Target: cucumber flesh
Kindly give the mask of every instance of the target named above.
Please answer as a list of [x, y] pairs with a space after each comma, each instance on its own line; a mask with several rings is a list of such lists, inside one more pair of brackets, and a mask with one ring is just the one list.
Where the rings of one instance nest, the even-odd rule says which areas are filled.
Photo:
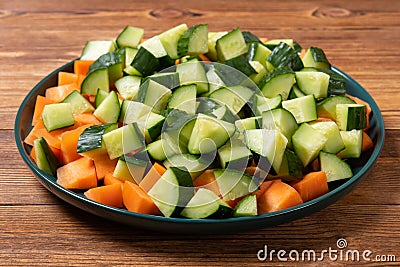
[[321, 170], [325, 172], [327, 177], [327, 181], [330, 182], [344, 179], [351, 178], [353, 175], [351, 168], [347, 163], [339, 158], [334, 154], [328, 153], [321, 151], [319, 158], [320, 162]]
[[43, 108], [42, 115], [43, 124], [48, 132], [65, 127], [74, 125], [74, 119], [72, 111], [71, 103], [57, 103], [55, 104], [48, 104]]
[[257, 209], [257, 200], [256, 195], [249, 195], [241, 200], [236, 206], [234, 210], [233, 216], [236, 217], [252, 216], [256, 216], [258, 214]]

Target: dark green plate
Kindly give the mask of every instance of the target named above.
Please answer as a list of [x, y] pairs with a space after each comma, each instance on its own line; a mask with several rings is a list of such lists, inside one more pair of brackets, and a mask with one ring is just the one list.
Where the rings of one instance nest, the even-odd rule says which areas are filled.
[[46, 89], [56, 85], [58, 72], [63, 71], [73, 72], [73, 61], [51, 73], [37, 84], [24, 99], [17, 113], [15, 124], [15, 139], [20, 154], [27, 165], [42, 185], [55, 195], [67, 202], [83, 210], [101, 217], [121, 223], [134, 226], [162, 232], [203, 234], [216, 233], [227, 233], [264, 228], [292, 221], [307, 216], [332, 204], [350, 192], [363, 177], [367, 176], [377, 159], [382, 148], [384, 140], [384, 125], [381, 113], [376, 103], [363, 87], [349, 76], [336, 68], [332, 69], [345, 77], [349, 94], [364, 100], [370, 104], [372, 110], [371, 127], [368, 133], [374, 141], [374, 148], [368, 155], [364, 156], [363, 163], [353, 168], [354, 176], [348, 180], [333, 184], [330, 192], [318, 198], [295, 207], [280, 211], [253, 217], [249, 217], [222, 219], [200, 219], [168, 218], [157, 216], [139, 214], [103, 205], [87, 199], [81, 194], [65, 189], [57, 184], [55, 178], [40, 171], [32, 160], [29, 155], [31, 148], [22, 142], [31, 129], [32, 116], [37, 95], [43, 95]]

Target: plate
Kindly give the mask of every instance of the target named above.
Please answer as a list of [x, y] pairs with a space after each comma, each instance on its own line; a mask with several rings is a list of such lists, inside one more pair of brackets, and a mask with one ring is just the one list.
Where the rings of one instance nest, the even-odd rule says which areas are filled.
[[353, 169], [354, 177], [333, 185], [330, 192], [318, 198], [288, 209], [252, 217], [248, 217], [221, 219], [196, 219], [172, 218], [134, 213], [126, 210], [103, 205], [85, 198], [83, 194], [70, 191], [57, 184], [55, 178], [39, 170], [29, 155], [31, 148], [23, 142], [32, 127], [31, 122], [37, 95], [43, 95], [47, 88], [57, 85], [58, 72], [62, 71], [73, 72], [73, 60], [51, 73], [37, 84], [28, 94], [23, 101], [19, 109], [16, 117], [14, 131], [16, 143], [20, 154], [24, 161], [42, 185], [55, 195], [70, 204], [90, 213], [116, 222], [160, 232], [199, 234], [228, 233], [265, 228], [292, 221], [307, 216], [332, 204], [350, 192], [358, 183], [361, 179], [369, 174], [381, 151], [384, 140], [384, 125], [381, 112], [373, 99], [364, 88], [348, 75], [333, 66], [333, 71], [342, 75], [346, 80], [347, 92], [369, 103], [372, 110], [372, 116], [370, 122], [371, 128], [368, 132], [374, 143], [374, 147], [365, 158], [362, 165]]

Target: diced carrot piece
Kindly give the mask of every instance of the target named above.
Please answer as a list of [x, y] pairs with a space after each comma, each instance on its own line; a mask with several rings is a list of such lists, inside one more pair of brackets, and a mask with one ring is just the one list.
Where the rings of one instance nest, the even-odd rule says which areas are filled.
[[305, 55], [307, 51], [307, 50], [303, 48], [302, 50], [301, 48], [300, 57], [301, 58], [303, 58]]
[[126, 208], [130, 211], [144, 214], [148, 214], [157, 215], [161, 213], [149, 195], [140, 187], [136, 184], [125, 180], [123, 187], [123, 202]]
[[193, 181], [194, 187], [205, 188], [213, 192], [217, 195], [220, 196], [220, 191], [217, 183], [215, 178], [214, 171], [210, 169], [211, 170], [206, 170], [199, 176]]
[[312, 170], [316, 172], [320, 170], [319, 158], [317, 158], [311, 162], [310, 166]]
[[93, 160], [95, 165], [97, 177], [100, 180], [104, 178], [106, 174], [112, 174], [114, 171], [117, 164], [118, 158], [111, 160], [109, 157], [108, 153], [103, 154], [101, 153], [92, 158], [94, 159]]
[[78, 159], [82, 157], [82, 156], [77, 153], [77, 146], [79, 137], [86, 128], [90, 126], [91, 125], [84, 125], [75, 129], [68, 131], [63, 132], [61, 135], [61, 144], [62, 158], [62, 162], [63, 164], [67, 164]]
[[70, 189], [88, 189], [92, 188], [97, 187], [97, 179], [96, 174], [95, 167], [92, 160], [82, 157], [82, 158], [67, 164], [57, 169], [57, 183], [65, 188]]
[[304, 203], [300, 195], [294, 188], [287, 184], [279, 180], [274, 180], [273, 182], [262, 195], [258, 198], [258, 213], [261, 214], [277, 211], [292, 207]]
[[318, 172], [311, 172], [305, 175], [302, 180], [292, 183], [292, 187], [299, 193], [303, 201], [304, 202], [308, 201], [323, 195], [329, 192], [328, 184], [326, 174], [323, 170]]
[[99, 187], [92, 188], [85, 192], [84, 194], [87, 198], [100, 203], [106, 205], [118, 208], [123, 208], [122, 185], [120, 184], [115, 183], [115, 184], [101, 186]]
[[268, 38], [262, 37], [260, 38], [259, 38], [262, 43], [264, 43], [264, 44], [268, 42]]
[[88, 72], [90, 65], [91, 65], [95, 62], [94, 61], [88, 60], [75, 60], [74, 65], [74, 73], [78, 75], [84, 75], [86, 76]]
[[257, 200], [262, 196], [269, 187], [272, 184], [273, 180], [265, 180], [267, 181], [262, 182], [259, 187], [259, 189], [258, 189], [254, 192], [252, 194], [256, 195]]
[[333, 119], [323, 117], [319, 117], [315, 120], [313, 121], [316, 122], [331, 122], [332, 120]]
[[374, 145], [372, 140], [367, 133], [363, 131], [362, 140], [362, 152], [364, 152], [372, 148], [373, 148]]
[[74, 83], [75, 84], [77, 84], [78, 79], [78, 75], [73, 73], [67, 72], [59, 72], [58, 75], [58, 86]]
[[[48, 144], [53, 147], [60, 149], [61, 149], [61, 137], [62, 133], [75, 129], [79, 126], [75, 125], [55, 130], [48, 132], [46, 128], [45, 128], [42, 120], [40, 120], [35, 126], [32, 130], [28, 136], [29, 138], [32, 133], [32, 136], [36, 136], [36, 138], [35, 139], [40, 137], [44, 137]], [[29, 142], [31, 140], [29, 139], [25, 141]]]
[[73, 91], [75, 90], [79, 91], [79, 89], [76, 84], [72, 83], [71, 84], [67, 84], [59, 86], [57, 86], [46, 89], [45, 96], [47, 98], [52, 100], [56, 102], [60, 102]]
[[93, 114], [94, 113], [81, 113], [74, 116], [74, 122], [81, 125], [85, 125], [88, 124], [93, 125], [97, 125], [102, 124], [102, 122], [96, 118]]
[[37, 123], [41, 118], [42, 112], [44, 108], [44, 106], [48, 104], [52, 104], [57, 103], [53, 100], [52, 100], [40, 95], [38, 95], [36, 99], [35, 107], [33, 116], [32, 121], [32, 126], [36, 125]]
[[166, 171], [165, 167], [160, 164], [156, 162], [153, 165], [141, 181], [140, 180], [139, 186], [147, 193], [160, 178], [165, 172]]
[[112, 173], [109, 173], [104, 176], [104, 185], [108, 185], [117, 183], [121, 185], [123, 185], [124, 181], [121, 180], [113, 176]]
[[199, 54], [198, 56], [199, 56], [201, 60], [207, 62], [211, 62], [211, 61], [208, 57], [203, 54]]
[[180, 59], [176, 59], [174, 63], [176, 65], [180, 64]]
[[246, 173], [253, 176], [255, 173], [257, 169], [257, 166], [250, 166], [245, 169], [245, 173]]

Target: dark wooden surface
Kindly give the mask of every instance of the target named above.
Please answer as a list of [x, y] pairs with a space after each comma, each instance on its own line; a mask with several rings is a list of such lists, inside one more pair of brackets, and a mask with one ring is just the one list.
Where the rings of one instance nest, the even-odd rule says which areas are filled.
[[[0, 248], [0, 265], [97, 266], [173, 266], [263, 266], [272, 265], [271, 261], [259, 262], [256, 253], [266, 245], [269, 249], [312, 250], [335, 249], [337, 238], [346, 238], [349, 249], [373, 251], [373, 255], [395, 255], [399, 265], [400, 257], [400, 98], [399, 81], [400, 66], [400, 2], [395, 0], [373, 1], [178, 1], [44, 1], [0, 0]], [[155, 233], [121, 225], [88, 214], [59, 200], [39, 184], [24, 164], [17, 151], [13, 136], [13, 124], [17, 110], [24, 97], [34, 85], [52, 70], [77, 57], [86, 41], [92, 39], [112, 39], [127, 24], [145, 28], [146, 38], [180, 23], [194, 24], [208, 23], [211, 31], [229, 30], [237, 26], [269, 38], [293, 38], [305, 47], [314, 45], [324, 49], [332, 63], [360, 82], [375, 99], [383, 113], [386, 130], [386, 142], [382, 153], [369, 177], [363, 180], [354, 191], [333, 205], [308, 217], [276, 227], [230, 235], [188, 236]], [[316, 266], [349, 264], [371, 266], [389, 266], [397, 263], [334, 261], [326, 257], [324, 262], [280, 262], [275, 256], [273, 264], [287, 266], [311, 264]]]

